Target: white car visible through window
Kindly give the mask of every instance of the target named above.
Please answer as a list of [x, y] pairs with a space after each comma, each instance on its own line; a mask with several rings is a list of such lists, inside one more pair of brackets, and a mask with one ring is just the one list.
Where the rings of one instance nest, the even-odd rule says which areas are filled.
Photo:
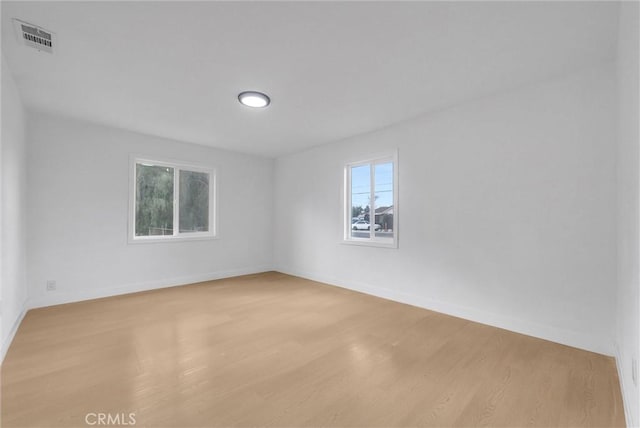
[[[353, 222], [352, 229], [355, 230], [370, 230], [370, 223], [364, 220], [361, 220], [354, 223]], [[378, 223], [374, 225], [374, 230], [377, 231], [381, 229], [381, 227]]]

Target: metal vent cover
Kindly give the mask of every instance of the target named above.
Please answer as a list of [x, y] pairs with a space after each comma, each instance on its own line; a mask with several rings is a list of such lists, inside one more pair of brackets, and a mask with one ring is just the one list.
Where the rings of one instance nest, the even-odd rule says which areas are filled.
[[14, 18], [13, 20], [18, 40], [25, 45], [48, 53], [53, 53], [53, 47], [55, 43], [55, 34], [41, 27]]

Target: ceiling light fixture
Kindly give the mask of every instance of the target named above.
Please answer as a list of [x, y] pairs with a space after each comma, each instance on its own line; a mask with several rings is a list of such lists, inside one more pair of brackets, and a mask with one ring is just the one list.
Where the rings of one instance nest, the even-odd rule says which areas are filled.
[[246, 91], [238, 94], [238, 99], [240, 103], [246, 106], [256, 108], [262, 108], [267, 107], [270, 103], [270, 98], [265, 94], [260, 92], [254, 91]]

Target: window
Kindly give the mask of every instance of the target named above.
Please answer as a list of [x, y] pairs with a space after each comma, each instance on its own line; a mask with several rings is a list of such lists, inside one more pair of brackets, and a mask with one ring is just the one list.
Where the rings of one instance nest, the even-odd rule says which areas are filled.
[[397, 153], [391, 155], [370, 160], [347, 164], [345, 171], [345, 227], [344, 238], [346, 242], [367, 245], [397, 247], [398, 230], [397, 177]]
[[129, 241], [141, 242], [196, 238], [210, 238], [216, 235], [214, 218], [215, 198], [215, 173], [210, 169], [176, 163], [135, 158], [132, 162], [132, 175], [130, 235]]

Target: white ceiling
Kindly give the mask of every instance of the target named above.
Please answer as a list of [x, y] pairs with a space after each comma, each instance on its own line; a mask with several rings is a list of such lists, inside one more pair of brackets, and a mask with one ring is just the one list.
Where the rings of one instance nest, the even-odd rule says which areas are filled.
[[[273, 157], [383, 127], [456, 103], [614, 59], [617, 30], [618, 3], [605, 2], [254, 2], [2, 2], [2, 50], [28, 107], [158, 136]], [[57, 44], [53, 56], [18, 44], [10, 20], [14, 17], [43, 27], [57, 34]], [[251, 110], [237, 103], [237, 93], [255, 88], [271, 95], [273, 104], [266, 110]]]

